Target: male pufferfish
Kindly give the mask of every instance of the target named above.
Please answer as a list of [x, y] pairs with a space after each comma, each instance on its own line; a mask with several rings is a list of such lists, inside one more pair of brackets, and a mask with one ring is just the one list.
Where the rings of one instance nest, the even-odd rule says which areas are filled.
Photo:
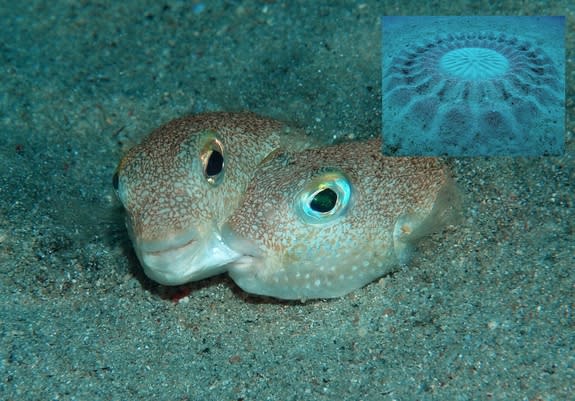
[[128, 151], [119, 164], [113, 178], [113, 184], [117, 194], [127, 213], [126, 224], [138, 258], [147, 276], [163, 285], [176, 285], [218, 274], [225, 270], [222, 266], [240, 256], [222, 243], [219, 229], [224, 220], [238, 204], [258, 164], [273, 151], [284, 146], [296, 150], [308, 146], [306, 138], [277, 121], [248, 113], [213, 112], [190, 116], [174, 120], [155, 130], [140, 144]]
[[339, 297], [389, 272], [399, 264], [407, 262], [411, 246], [415, 241], [452, 221], [458, 207], [458, 194], [445, 165], [435, 158], [406, 158], [384, 157], [380, 152], [381, 140], [376, 139], [359, 142], [347, 143], [295, 153], [278, 153], [261, 165], [249, 186], [241, 203], [222, 228], [222, 236], [226, 244], [243, 256], [228, 266], [227, 270], [234, 281], [247, 292], [285, 299], [306, 299]]

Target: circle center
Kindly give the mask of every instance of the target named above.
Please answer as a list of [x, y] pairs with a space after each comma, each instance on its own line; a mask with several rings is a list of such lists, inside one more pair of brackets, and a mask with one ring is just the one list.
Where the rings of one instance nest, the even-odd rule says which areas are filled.
[[508, 60], [501, 54], [496, 51], [486, 48], [466, 47], [453, 50], [446, 53], [440, 58], [440, 66], [446, 73], [468, 80], [480, 80], [493, 78], [502, 75], [507, 71], [509, 64]]

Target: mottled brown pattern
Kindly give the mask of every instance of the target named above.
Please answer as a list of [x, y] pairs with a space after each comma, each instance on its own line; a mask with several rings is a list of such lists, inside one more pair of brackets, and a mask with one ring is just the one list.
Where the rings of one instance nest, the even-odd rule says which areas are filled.
[[[122, 160], [118, 168], [120, 183], [126, 194], [122, 199], [129, 216], [134, 235], [143, 240], [159, 239], [212, 219], [221, 220], [235, 207], [257, 164], [272, 151], [280, 146], [279, 132], [283, 126], [280, 122], [258, 116], [252, 113], [232, 113], [217, 112], [195, 115], [174, 120], [155, 130], [139, 145], [131, 149]], [[204, 181], [198, 157], [201, 146], [202, 132], [215, 132], [223, 143], [226, 155], [225, 183], [216, 187], [211, 186]]]
[[[197, 115], [174, 120], [155, 130], [139, 145], [130, 150], [119, 164], [116, 174], [117, 193], [127, 213], [127, 226], [137, 255], [147, 275], [158, 282], [173, 285], [199, 279], [222, 272], [222, 267], [235, 255], [221, 243], [219, 228], [227, 216], [235, 209], [258, 164], [272, 152], [284, 146], [294, 149], [307, 146], [305, 136], [291, 130], [282, 123], [250, 113], [233, 113], [217, 112]], [[212, 149], [215, 140], [223, 155], [223, 171], [215, 185], [207, 179], [200, 155], [207, 161], [206, 150]]]
[[[380, 152], [381, 140], [373, 140], [344, 144], [292, 154], [284, 153], [263, 164], [249, 186], [239, 208], [228, 220], [225, 235], [236, 250], [242, 250], [241, 239], [248, 239], [261, 255], [242, 261], [229, 269], [232, 278], [248, 291], [283, 298], [311, 298], [340, 296], [390, 271], [393, 267], [407, 259], [410, 244], [416, 239], [443, 226], [450, 219], [457, 204], [457, 195], [447, 169], [437, 158], [384, 158]], [[296, 197], [309, 180], [327, 171], [340, 171], [348, 177], [352, 188], [350, 206], [342, 217], [325, 225], [307, 223], [298, 215]]]

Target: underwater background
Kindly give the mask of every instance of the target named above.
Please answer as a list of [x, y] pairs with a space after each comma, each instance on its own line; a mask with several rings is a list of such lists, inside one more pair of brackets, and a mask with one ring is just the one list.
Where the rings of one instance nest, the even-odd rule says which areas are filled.
[[[0, 0], [0, 400], [305, 400], [568, 400], [575, 394], [575, 199], [574, 2], [533, 2], [308, 1], [28, 1], [17, 3]], [[461, 223], [422, 242], [411, 264], [395, 273], [337, 300], [309, 302], [284, 302], [251, 296], [239, 290], [227, 276], [220, 276], [178, 288], [161, 287], [143, 276], [128, 240], [119, 203], [114, 196], [110, 179], [122, 154], [158, 125], [180, 115], [215, 110], [248, 110], [296, 124], [326, 143], [379, 136], [381, 131], [381, 15], [566, 15], [566, 89], [565, 154], [554, 158], [462, 158], [449, 161], [465, 199]]]

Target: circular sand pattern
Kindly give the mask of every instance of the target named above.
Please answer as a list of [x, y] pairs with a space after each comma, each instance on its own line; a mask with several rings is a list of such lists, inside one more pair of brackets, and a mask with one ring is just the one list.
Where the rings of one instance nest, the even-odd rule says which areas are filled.
[[458, 76], [463, 79], [476, 80], [487, 79], [503, 75], [508, 68], [509, 63], [503, 55], [491, 49], [471, 47], [463, 47], [465, 48], [456, 49], [448, 52], [443, 55], [440, 61], [440, 65], [447, 75]]
[[396, 150], [408, 146], [415, 134], [422, 138], [417, 144], [422, 150], [422, 154], [465, 154], [471, 148], [500, 149], [503, 154], [509, 143], [524, 147], [528, 153], [533, 151], [533, 146], [539, 146], [550, 138], [539, 138], [535, 144], [530, 136], [535, 125], [547, 119], [561, 107], [562, 82], [552, 61], [543, 50], [524, 40], [504, 33], [470, 32], [438, 36], [429, 41], [413, 45], [393, 59], [386, 70], [384, 78], [384, 136], [386, 145]]

